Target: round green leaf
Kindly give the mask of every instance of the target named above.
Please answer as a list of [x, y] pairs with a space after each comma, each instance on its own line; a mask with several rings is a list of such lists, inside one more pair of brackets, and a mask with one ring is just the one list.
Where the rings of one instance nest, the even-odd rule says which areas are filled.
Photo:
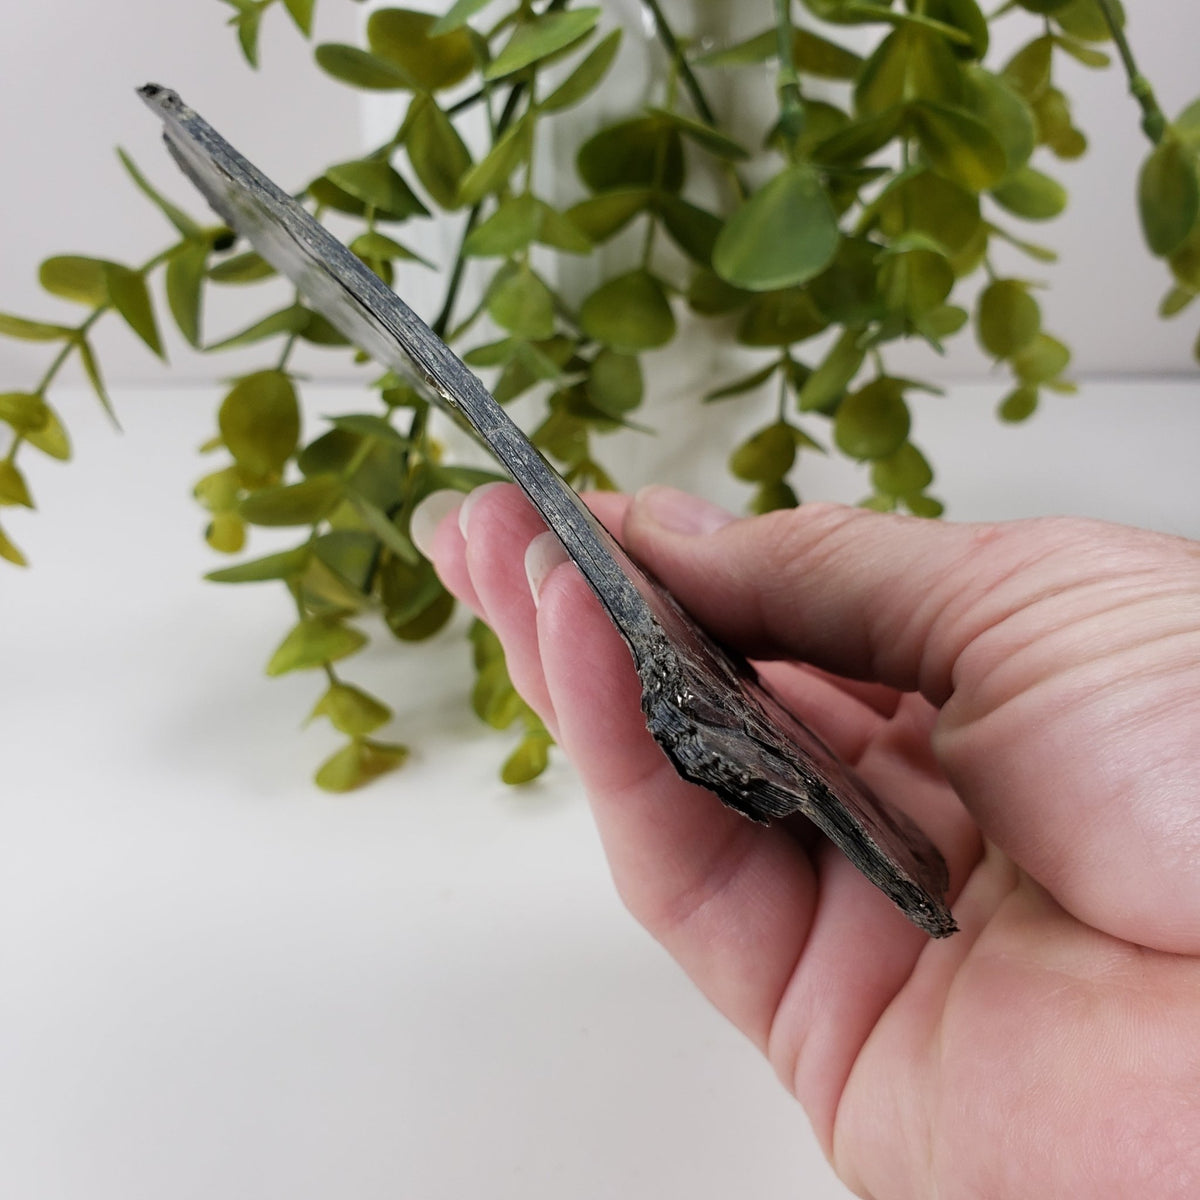
[[310, 720], [324, 715], [338, 731], [351, 736], [362, 736], [373, 732], [389, 721], [392, 715], [391, 710], [374, 697], [354, 686], [339, 682], [331, 684], [310, 714]]
[[981, 224], [979, 195], [959, 184], [932, 171], [921, 171], [902, 178], [887, 190], [878, 202], [880, 228], [890, 239], [913, 233], [925, 235], [945, 248], [949, 256], [959, 253], [977, 237]]
[[375, 159], [365, 159], [331, 166], [324, 174], [327, 180], [362, 204], [374, 208], [381, 216], [398, 220], [414, 215], [428, 215], [428, 210], [416, 196], [400, 174], [386, 161]]
[[1039, 400], [1039, 392], [1037, 386], [1030, 384], [1022, 384], [1007, 395], [998, 408], [998, 414], [1002, 420], [1012, 423], [1018, 423], [1027, 419], [1035, 413]]
[[1041, 311], [1026, 285], [1014, 279], [994, 280], [981, 292], [977, 313], [977, 330], [981, 347], [996, 359], [1007, 359], [1028, 347], [1041, 330]]
[[875, 460], [885, 458], [897, 452], [907, 439], [911, 423], [908, 407], [903, 398], [903, 386], [900, 381], [889, 378], [879, 378], [845, 397], [838, 407], [834, 421], [834, 440], [843, 453], [858, 460]]
[[657, 278], [644, 269], [636, 269], [606, 282], [584, 300], [580, 312], [580, 322], [584, 331], [597, 341], [616, 350], [633, 353], [662, 346], [673, 338], [676, 326], [674, 316], [662, 285]]
[[246, 535], [245, 523], [236, 512], [221, 512], [214, 515], [205, 532], [205, 540], [216, 551], [226, 554], [234, 554], [240, 552], [245, 545]]
[[670, 121], [660, 116], [646, 116], [623, 121], [600, 130], [580, 147], [576, 159], [579, 175], [593, 192], [609, 191], [613, 189], [642, 188], [678, 192], [684, 181], [685, 166], [681, 133]]
[[[1111, 31], [1097, 0], [1069, 0], [1054, 11], [1053, 18], [1064, 32], [1074, 37], [1093, 42], [1104, 42], [1110, 39]], [[1118, 27], [1124, 27], [1125, 15], [1121, 0], [1107, 0], [1116, 15]]]
[[594, 243], [600, 243], [615, 235], [650, 204], [653, 194], [649, 189], [640, 187], [605, 191], [578, 203], [566, 211], [565, 217]]
[[1061, 214], [1067, 205], [1067, 194], [1065, 188], [1050, 177], [1032, 167], [1026, 166], [1021, 168], [994, 189], [991, 194], [994, 200], [1009, 212], [1028, 220], [1049, 220]]
[[327, 792], [342, 794], [356, 789], [403, 765], [410, 751], [402, 745], [376, 742], [363, 738], [356, 738], [323, 763], [316, 773], [314, 779], [318, 787]]
[[273, 485], [260, 488], [245, 496], [238, 505], [238, 512], [242, 519], [254, 525], [269, 527], [283, 527], [313, 525], [325, 518], [344, 495], [343, 481], [335, 475], [319, 474], [290, 485]]
[[10, 425], [14, 430], [23, 435], [27, 433], [44, 427], [50, 416], [50, 411], [42, 395], [35, 393], [9, 392], [0, 394], [0, 420]]
[[585, 7], [562, 12], [547, 13], [518, 25], [510, 39], [484, 71], [485, 80], [499, 79], [556, 53], [564, 49], [591, 31], [600, 16], [600, 7]]
[[39, 267], [39, 281], [44, 289], [60, 297], [94, 308], [106, 303], [108, 299], [106, 273], [112, 263], [82, 256], [66, 255], [49, 258]]
[[983, 122], [996, 137], [1004, 151], [1009, 175], [1024, 166], [1030, 158], [1036, 146], [1037, 134], [1033, 110], [1020, 93], [1004, 77], [972, 64], [965, 71], [965, 107]]
[[954, 269], [945, 256], [933, 250], [918, 248], [884, 256], [880, 274], [880, 288], [889, 312], [912, 319], [917, 319], [942, 306], [952, 290], [955, 282]]
[[1175, 137], [1168, 137], [1158, 144], [1144, 163], [1139, 178], [1139, 209], [1144, 233], [1151, 251], [1158, 256], [1168, 256], [1180, 247], [1195, 226], [1200, 215], [1200, 183], [1195, 152]]
[[918, 103], [910, 108], [913, 127], [923, 151], [936, 170], [975, 192], [985, 191], [995, 186], [1008, 172], [1008, 159], [1002, 146], [990, 129], [977, 117], [963, 109], [929, 103]]
[[419, 89], [430, 92], [455, 85], [464, 79], [474, 70], [476, 63], [471, 35], [465, 27], [431, 37], [431, 29], [437, 19], [433, 14], [397, 8], [385, 8], [372, 12], [367, 22], [367, 38], [371, 51], [380, 58], [398, 67]]
[[796, 492], [788, 483], [780, 481], [766, 484], [758, 488], [750, 504], [751, 513], [761, 515], [769, 512], [797, 507], [800, 501]]
[[291, 630], [277, 648], [269, 661], [266, 672], [270, 676], [277, 676], [295, 670], [314, 669], [350, 656], [366, 645], [368, 638], [360, 631], [345, 624], [340, 616], [329, 615], [303, 619]]
[[548, 765], [549, 759], [549, 749], [554, 744], [548, 733], [543, 729], [529, 731], [502, 766], [501, 778], [504, 783], [513, 786], [530, 782], [542, 774]]
[[553, 293], [534, 271], [525, 265], [501, 268], [488, 292], [486, 304], [487, 312], [498, 325], [521, 338], [532, 340], [548, 338], [553, 335], [555, 326], [555, 305]]
[[473, 164], [470, 153], [453, 123], [431, 97], [419, 96], [414, 99], [409, 116], [405, 147], [414, 170], [422, 185], [438, 205], [451, 211], [459, 205], [459, 189], [462, 178]]
[[487, 219], [473, 229], [464, 242], [463, 251], [467, 256], [484, 257], [510, 257], [523, 251], [534, 241], [541, 223], [541, 215], [538, 200], [527, 192], [504, 199]]
[[909, 442], [905, 442], [900, 448], [886, 457], [875, 461], [872, 466], [871, 481], [877, 492], [894, 496], [904, 496], [922, 492], [933, 480], [933, 472], [928, 462], [918, 449]]
[[415, 85], [413, 79], [393, 63], [352, 45], [328, 43], [317, 46], [314, 56], [319, 66], [328, 74], [340, 81], [365, 90], [393, 90], [412, 89]]
[[1028, 346], [1013, 357], [1012, 366], [1022, 382], [1033, 384], [1048, 383], [1057, 379], [1070, 363], [1071, 353], [1067, 346], [1057, 339], [1045, 333], [1039, 333]]
[[784, 422], [777, 422], [757, 432], [734, 450], [729, 461], [729, 469], [737, 478], [750, 482], [771, 484], [780, 481], [791, 469], [794, 463], [797, 449], [793, 428]]
[[296, 448], [300, 434], [300, 413], [298, 400], [291, 378], [278, 370], [267, 370], [249, 375], [238, 381], [224, 399], [219, 410], [218, 419], [222, 440], [240, 466], [255, 476], [269, 476], [281, 470]]
[[736, 337], [741, 344], [756, 347], [787, 346], [815, 336], [828, 327], [828, 321], [807, 289], [789, 288], [771, 292], [757, 294], [746, 307], [738, 326]]
[[765, 291], [801, 284], [819, 274], [834, 258], [841, 240], [837, 217], [816, 171], [806, 163], [789, 166], [758, 191], [730, 218], [715, 243], [712, 264], [718, 275], [735, 286], [753, 291]]
[[635, 355], [627, 354], [606, 347], [599, 352], [591, 363], [588, 374], [588, 395], [593, 405], [607, 415], [620, 419], [640, 405], [643, 397], [644, 385], [640, 361]]

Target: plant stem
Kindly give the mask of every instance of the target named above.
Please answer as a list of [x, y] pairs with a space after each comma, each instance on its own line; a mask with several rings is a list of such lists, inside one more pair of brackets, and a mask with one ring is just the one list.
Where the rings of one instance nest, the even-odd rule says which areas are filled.
[[673, 62], [697, 112], [704, 122], [712, 126], [717, 126], [717, 118], [706, 97], [700, 84], [687, 61], [677, 38], [666, 19], [657, 0], [643, 0], [653, 18], [659, 38]]
[[1149, 80], [1139, 70], [1130, 45], [1120, 21], [1113, 0], [1095, 0], [1109, 30], [1128, 77], [1130, 92], [1138, 102], [1143, 112], [1142, 127], [1148, 138], [1156, 144], [1162, 141], [1168, 122], [1158, 103]]
[[790, 152], [803, 129], [805, 117], [799, 75], [795, 64], [794, 39], [791, 12], [791, 0], [775, 0], [776, 20], [779, 65], [778, 84], [781, 111], [779, 128]]

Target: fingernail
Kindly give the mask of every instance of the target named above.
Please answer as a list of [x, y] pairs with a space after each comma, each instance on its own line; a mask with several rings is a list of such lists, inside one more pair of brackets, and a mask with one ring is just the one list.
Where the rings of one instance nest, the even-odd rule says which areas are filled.
[[536, 606], [539, 600], [541, 590], [547, 576], [558, 566], [567, 561], [569, 557], [555, 534], [547, 530], [533, 538], [527, 547], [524, 560], [525, 570], [530, 589]]
[[463, 536], [467, 537], [469, 517], [471, 511], [480, 498], [496, 488], [510, 486], [500, 481], [494, 481], [477, 487], [467, 494], [459, 511], [459, 525]]
[[672, 532], [689, 535], [701, 535], [711, 533], [737, 519], [725, 510], [707, 501], [676, 489], [658, 485], [651, 485], [638, 491], [633, 502], [637, 509], [655, 523]]
[[421, 553], [427, 558], [431, 558], [433, 542], [436, 531], [442, 520], [459, 506], [463, 501], [463, 494], [457, 490], [445, 489], [431, 493], [421, 500], [412, 513], [410, 520], [410, 537]]

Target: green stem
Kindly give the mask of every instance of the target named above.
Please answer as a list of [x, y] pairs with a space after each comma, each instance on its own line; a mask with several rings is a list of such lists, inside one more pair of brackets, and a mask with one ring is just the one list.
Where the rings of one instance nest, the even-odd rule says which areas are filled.
[[791, 0], [775, 0], [777, 41], [779, 62], [778, 77], [778, 88], [781, 109], [780, 122], [780, 131], [791, 153], [803, 129], [805, 118], [799, 75], [795, 62], [794, 47], [794, 33], [791, 14]]
[[1158, 103], [1149, 80], [1139, 70], [1130, 45], [1118, 16], [1114, 0], [1095, 0], [1109, 30], [1128, 77], [1130, 91], [1143, 110], [1142, 129], [1153, 143], [1160, 143], [1169, 124]]
[[711, 126], [717, 126], [717, 118], [705, 95], [703, 90], [685, 57], [677, 37], [667, 21], [657, 0], [643, 0], [653, 18], [658, 37], [673, 62], [697, 112], [703, 121]]

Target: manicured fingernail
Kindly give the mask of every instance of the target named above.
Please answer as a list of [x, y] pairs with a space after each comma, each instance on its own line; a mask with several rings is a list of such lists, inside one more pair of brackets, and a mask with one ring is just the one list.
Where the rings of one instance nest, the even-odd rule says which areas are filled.
[[424, 498], [413, 511], [410, 521], [410, 535], [413, 542], [426, 558], [432, 557], [432, 549], [435, 533], [442, 520], [460, 506], [463, 500], [463, 494], [457, 490], [446, 489], [433, 492]]
[[504, 487], [509, 485], [499, 481], [484, 484], [474, 489], [466, 495], [459, 512], [459, 525], [463, 536], [467, 537], [470, 512], [482, 496], [499, 487]]
[[545, 580], [552, 570], [568, 560], [568, 556], [554, 532], [546, 531], [533, 538], [527, 548], [524, 561], [525, 569], [531, 592], [536, 606]]
[[667, 530], [688, 535], [701, 535], [711, 533], [735, 520], [734, 516], [723, 509], [707, 501], [676, 489], [652, 484], [638, 491], [633, 502], [640, 512]]

